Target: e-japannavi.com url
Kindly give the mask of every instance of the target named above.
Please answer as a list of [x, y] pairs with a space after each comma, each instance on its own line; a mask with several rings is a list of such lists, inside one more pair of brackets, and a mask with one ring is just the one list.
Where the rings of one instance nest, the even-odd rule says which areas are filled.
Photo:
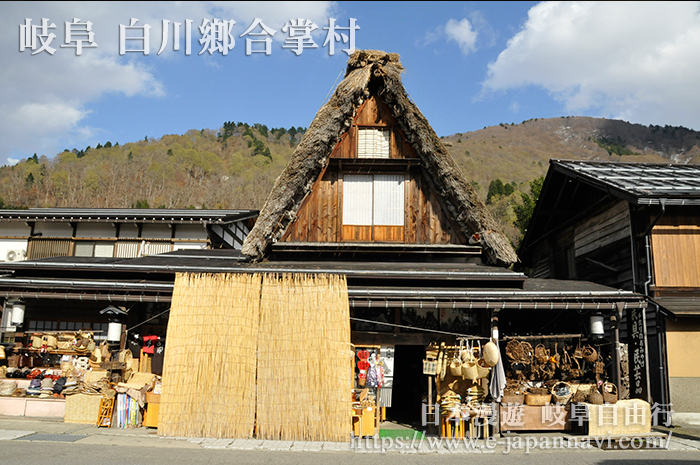
[[357, 452], [373, 452], [377, 453], [396, 452], [437, 452], [441, 450], [452, 452], [497, 453], [508, 454], [514, 452], [529, 454], [538, 451], [573, 449], [584, 450], [596, 448], [615, 448], [621, 450], [656, 449], [668, 449], [672, 436], [672, 432], [666, 437], [622, 437], [618, 436], [584, 437], [579, 438], [572, 436], [566, 438], [562, 436], [550, 437], [525, 436], [505, 437], [501, 438], [491, 437], [480, 439], [467, 437], [463, 438], [449, 438], [429, 436], [415, 432], [413, 437], [355, 437], [351, 438], [350, 450]]

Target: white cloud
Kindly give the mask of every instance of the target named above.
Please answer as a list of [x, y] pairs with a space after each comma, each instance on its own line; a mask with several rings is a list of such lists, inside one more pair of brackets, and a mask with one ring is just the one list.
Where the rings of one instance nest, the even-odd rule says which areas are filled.
[[472, 27], [472, 25], [468, 19], [465, 18], [458, 22], [454, 19], [450, 19], [445, 26], [445, 33], [447, 36], [448, 40], [457, 42], [462, 53], [466, 55], [476, 50], [476, 42], [478, 34]]
[[532, 8], [522, 30], [510, 39], [506, 48], [489, 67], [488, 75], [483, 85], [484, 92], [504, 91], [530, 85], [544, 88], [571, 113], [587, 111], [640, 123], [684, 125], [700, 129], [700, 86], [700, 2], [543, 2]]
[[[204, 18], [234, 19], [245, 29], [258, 16], [267, 26], [279, 31], [274, 39], [281, 39], [280, 28], [291, 18], [308, 18], [318, 24], [321, 31], [336, 4], [329, 2], [16, 2], [3, 4], [0, 8], [0, 86], [3, 90], [0, 106], [0, 164], [8, 157], [21, 158], [35, 152], [51, 155], [68, 146], [80, 146], [101, 129], [87, 126], [86, 119], [94, 102], [106, 94], [117, 93], [126, 96], [162, 97], [168, 94], [155, 69], [138, 64], [129, 53], [119, 57], [119, 24], [128, 25], [129, 18], [139, 18], [139, 25], [150, 24], [150, 54], [155, 55], [161, 47], [162, 19], [171, 21], [169, 43], [159, 59], [173, 58], [173, 22], [185, 23], [186, 18], [192, 20], [192, 54], [196, 55], [201, 50], [198, 27]], [[31, 56], [31, 50], [19, 51], [19, 27], [26, 19], [31, 17], [34, 25], [41, 24], [41, 18], [47, 18], [57, 27], [51, 30], [56, 36], [51, 45], [57, 50], [52, 56], [44, 52]], [[84, 49], [82, 56], [75, 56], [75, 49], [59, 48], [64, 42], [64, 22], [74, 18], [92, 22], [96, 48]], [[185, 40], [183, 27], [180, 40]], [[237, 42], [243, 40], [236, 35]]]

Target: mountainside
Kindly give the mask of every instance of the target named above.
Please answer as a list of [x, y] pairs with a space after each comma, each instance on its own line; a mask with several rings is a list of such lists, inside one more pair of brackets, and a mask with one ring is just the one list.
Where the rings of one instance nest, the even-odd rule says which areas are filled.
[[[107, 142], [94, 148], [66, 151], [52, 158], [33, 156], [13, 166], [0, 168], [0, 208], [35, 207], [67, 207], [118, 208], [141, 207], [184, 208], [261, 208], [275, 180], [286, 164], [304, 132], [303, 128], [269, 129], [264, 125], [227, 122], [218, 130], [191, 130], [183, 135], [168, 135], [120, 145]], [[520, 236], [513, 208], [523, 204], [523, 194], [529, 194], [530, 181], [547, 173], [549, 158], [689, 163], [700, 163], [700, 132], [680, 127], [643, 126], [622, 121], [583, 117], [532, 119], [518, 124], [502, 124], [476, 131], [443, 137], [443, 141], [516, 246]]]
[[546, 173], [549, 159], [576, 159], [645, 162], [700, 163], [700, 132], [680, 127], [643, 126], [618, 120], [584, 117], [562, 117], [558, 118], [528, 120], [518, 124], [503, 124], [472, 132], [443, 137], [443, 141], [451, 143], [450, 151], [467, 176], [479, 183], [482, 195], [487, 193], [485, 189], [491, 181], [500, 178], [504, 182], [523, 183]]

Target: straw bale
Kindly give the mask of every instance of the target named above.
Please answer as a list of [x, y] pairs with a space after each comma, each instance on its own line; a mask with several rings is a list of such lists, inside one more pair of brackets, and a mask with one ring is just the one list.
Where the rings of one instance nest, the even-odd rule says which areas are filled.
[[163, 370], [158, 434], [167, 436], [229, 438], [252, 438], [255, 415], [255, 376], [261, 276], [256, 274], [177, 274], [175, 282], [168, 329], [167, 349]]
[[345, 276], [286, 274], [281, 276], [266, 275], [263, 280], [258, 356], [257, 437], [261, 439], [295, 440], [340, 442], [349, 440], [350, 423], [353, 352], [350, 345], [349, 308]]

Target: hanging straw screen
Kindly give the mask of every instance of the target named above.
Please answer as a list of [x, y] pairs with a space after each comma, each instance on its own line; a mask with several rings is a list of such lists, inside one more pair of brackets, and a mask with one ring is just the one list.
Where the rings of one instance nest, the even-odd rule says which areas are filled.
[[164, 363], [158, 435], [185, 437], [252, 438], [255, 416], [255, 390], [256, 358], [261, 280], [261, 274], [177, 274], [175, 283], [167, 332], [167, 349]]
[[348, 441], [351, 429], [350, 421], [352, 376], [351, 365], [349, 306], [345, 276], [288, 274], [278, 276], [265, 275], [263, 279], [258, 344], [257, 416], [256, 436], [261, 439], [328, 441]]

